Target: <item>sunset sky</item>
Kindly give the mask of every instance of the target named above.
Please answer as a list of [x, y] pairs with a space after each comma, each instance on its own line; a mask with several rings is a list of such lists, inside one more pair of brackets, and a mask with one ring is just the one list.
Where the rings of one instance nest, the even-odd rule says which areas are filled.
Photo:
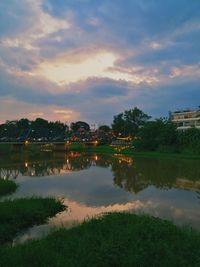
[[181, 108], [197, 108], [200, 104], [200, 0], [61, 0], [0, 0], [0, 123], [10, 120], [25, 118], [33, 120], [38, 117], [50, 120], [59, 120], [65, 122], [83, 120], [92, 123], [111, 123], [114, 115], [136, 106], [153, 117], [168, 116], [168, 112]]

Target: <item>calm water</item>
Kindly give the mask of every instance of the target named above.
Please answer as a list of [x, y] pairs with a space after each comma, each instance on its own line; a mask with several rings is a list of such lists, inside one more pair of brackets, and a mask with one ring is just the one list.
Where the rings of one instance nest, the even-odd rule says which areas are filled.
[[44, 234], [52, 227], [63, 225], [67, 227], [84, 219], [103, 212], [118, 211], [124, 211], [126, 210], [138, 213], [146, 213], [163, 218], [171, 219], [178, 224], [188, 224], [200, 230], [200, 161], [196, 160], [164, 160], [144, 158], [133, 158], [121, 155], [110, 156], [106, 155], [71, 153], [67, 154], [48, 154], [42, 158], [31, 157], [27, 154], [20, 157], [16, 155], [8, 159], [0, 159], [0, 176], [5, 178], [14, 179], [20, 185], [16, 193], [12, 194], [12, 198], [27, 197], [35, 195], [42, 196], [52, 196], [63, 198], [68, 210], [49, 220], [47, 225], [38, 226], [28, 230], [24, 235], [19, 237], [16, 242]]

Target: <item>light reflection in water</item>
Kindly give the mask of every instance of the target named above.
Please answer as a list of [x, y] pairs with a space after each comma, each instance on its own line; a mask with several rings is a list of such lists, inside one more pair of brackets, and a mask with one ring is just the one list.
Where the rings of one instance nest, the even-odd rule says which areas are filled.
[[68, 154], [58, 154], [53, 158], [46, 158], [30, 160], [25, 159], [24, 163], [20, 162], [20, 161], [14, 164], [10, 163], [6, 167], [5, 164], [0, 162], [0, 177], [7, 179], [15, 179], [19, 176], [29, 176], [39, 177], [60, 175], [60, 174], [89, 169], [93, 166], [107, 168], [111, 168], [112, 175], [114, 184], [127, 191], [137, 193], [142, 191], [149, 186], [153, 185], [160, 189], [179, 188], [189, 190], [200, 190], [200, 170], [199, 161], [186, 160], [178, 161], [170, 161], [154, 159], [134, 159], [123, 155], [117, 154], [113, 157], [104, 155], [87, 155], [76, 152], [72, 152]]

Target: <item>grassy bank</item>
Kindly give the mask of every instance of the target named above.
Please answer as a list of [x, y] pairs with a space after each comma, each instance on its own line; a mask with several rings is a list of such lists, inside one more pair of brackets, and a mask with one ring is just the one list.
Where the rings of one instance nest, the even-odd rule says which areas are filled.
[[3, 243], [9, 242], [20, 232], [26, 228], [30, 227], [37, 224], [41, 224], [46, 222], [47, 218], [53, 216], [57, 213], [61, 211], [65, 208], [61, 202], [56, 200], [52, 198], [47, 198], [43, 199], [34, 197], [34, 198], [25, 199], [7, 200], [0, 202], [0, 244], [5, 244]]
[[167, 221], [148, 216], [139, 216], [132, 214], [113, 213], [98, 219], [93, 219], [78, 226], [67, 230], [63, 229], [53, 233], [43, 239], [26, 243], [13, 248], [5, 247], [0, 250], [1, 267], [5, 267], [18, 266], [22, 267], [43, 266], [53, 267], [76, 266], [80, 267], [85, 266], [89, 267], [92, 266], [106, 267], [115, 266], [148, 267], [152, 266], [161, 267], [188, 267], [190, 266], [195, 267], [200, 266], [200, 234], [192, 230], [178, 227]]
[[108, 145], [97, 145], [99, 146], [91, 145], [90, 146], [83, 144], [85, 143], [71, 143], [68, 148], [71, 151], [75, 151], [80, 152], [85, 151], [83, 152], [88, 152], [105, 153], [114, 154], [115, 152], [115, 151], [114, 147], [112, 147]]
[[5, 180], [0, 178], [0, 197], [4, 195], [10, 194], [14, 192], [15, 192], [15, 191], [17, 188], [17, 184], [14, 182], [9, 180]]
[[[172, 153], [168, 152], [148, 151], [138, 152], [134, 150], [134, 148], [129, 147], [129, 148], [106, 145], [88, 146], [83, 143], [73, 143], [69, 145], [68, 150], [70, 151], [85, 152], [90, 153], [113, 154], [122, 154], [137, 157], [149, 157], [175, 159], [196, 159], [200, 160], [200, 154], [195, 154], [190, 152]], [[21, 154], [21, 156], [26, 155], [24, 154], [28, 153], [30, 157], [41, 156], [41, 157], [46, 156], [49, 154], [41, 150], [41, 147], [33, 144], [20, 150], [22, 151], [13, 149], [11, 145], [7, 144], [1, 144], [0, 147], [0, 155], [11, 155], [14, 153]]]
[[26, 146], [25, 145], [21, 146], [13, 146], [12, 144], [6, 143], [8, 144], [0, 144], [0, 155], [3, 156], [8, 156], [16, 153], [25, 154], [28, 152], [29, 153], [32, 155], [44, 155], [45, 153], [46, 152], [42, 151], [42, 146], [37, 144], [30, 144]]
[[85, 146], [84, 144], [78, 143], [73, 143], [69, 146], [69, 150], [72, 151], [85, 152], [89, 153], [89, 152], [93, 153], [112, 154], [112, 155], [117, 154], [122, 154], [137, 157], [148, 157], [152, 158], [153, 157], [157, 158], [176, 159], [200, 159], [200, 155], [199, 154], [185, 153], [177, 153], [159, 152], [155, 151], [139, 152], [135, 151], [134, 148], [117, 147], [108, 145], [90, 146]]
[[147, 157], [152, 158], [175, 159], [187, 159], [200, 160], [200, 156], [199, 154], [185, 153], [175, 153], [161, 152], [152, 151], [148, 152], [133, 152], [132, 155], [136, 157]]
[[[30, 227], [37, 224], [41, 224], [45, 222], [48, 218], [65, 209], [65, 206], [59, 201], [52, 198], [40, 198], [32, 197], [34, 198], [24, 199], [26, 198], [11, 200], [5, 200], [0, 203], [0, 246], [8, 242], [11, 242], [15, 236], [26, 228]], [[0, 196], [6, 195], [11, 193], [15, 191], [18, 186], [12, 181], [0, 179]]]
[[4, 155], [10, 154], [12, 151], [12, 145], [8, 144], [0, 144], [0, 154], [1, 156]]

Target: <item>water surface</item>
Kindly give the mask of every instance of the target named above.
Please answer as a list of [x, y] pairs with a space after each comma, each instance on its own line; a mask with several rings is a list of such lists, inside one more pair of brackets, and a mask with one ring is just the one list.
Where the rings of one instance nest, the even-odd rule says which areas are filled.
[[68, 226], [72, 225], [87, 218], [103, 212], [120, 211], [129, 211], [139, 213], [147, 213], [162, 218], [170, 219], [177, 224], [188, 224], [200, 230], [200, 160], [174, 160], [142, 158], [133, 158], [122, 155], [105, 155], [87, 154], [71, 152], [67, 154], [48, 154], [42, 157], [31, 157], [29, 154], [21, 156], [16, 154], [9, 158], [0, 159], [0, 176], [4, 178], [13, 179], [20, 185], [17, 191], [11, 196], [12, 198], [36, 196], [51, 196], [63, 198], [68, 209], [50, 220], [47, 225], [38, 226], [29, 230], [21, 239], [25, 239], [48, 232], [50, 227], [63, 225]]

